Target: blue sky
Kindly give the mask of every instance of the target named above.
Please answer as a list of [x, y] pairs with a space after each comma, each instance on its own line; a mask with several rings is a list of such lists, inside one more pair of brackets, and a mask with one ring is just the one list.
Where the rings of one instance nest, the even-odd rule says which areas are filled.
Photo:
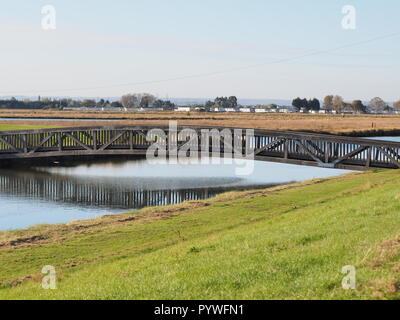
[[[278, 1], [264, 0], [109, 0], [2, 1], [0, 5], [0, 72], [0, 95], [118, 96], [127, 92], [149, 92], [162, 97], [213, 97], [221, 95], [236, 95], [241, 98], [265, 98], [290, 99], [297, 96], [321, 98], [327, 94], [339, 94], [349, 100], [359, 98], [367, 100], [379, 95], [387, 101], [400, 99], [399, 81], [400, 67], [400, 2], [396, 0], [341, 0], [282, 0]], [[45, 31], [41, 28], [41, 7], [49, 4], [54, 5], [57, 15], [57, 30]], [[357, 30], [344, 30], [341, 26], [343, 5], [353, 5], [357, 11]], [[365, 43], [359, 43], [395, 33], [399, 35]], [[325, 51], [321, 54], [306, 56], [316, 51]], [[338, 50], [331, 49], [347, 46]]]

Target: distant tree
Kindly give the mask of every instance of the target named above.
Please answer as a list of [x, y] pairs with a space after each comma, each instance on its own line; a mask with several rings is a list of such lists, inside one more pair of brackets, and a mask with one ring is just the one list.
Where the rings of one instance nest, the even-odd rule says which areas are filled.
[[395, 110], [400, 111], [400, 100], [398, 101], [396, 101], [393, 106]]
[[366, 111], [366, 107], [362, 102], [361, 100], [355, 100], [351, 103], [350, 108], [354, 111], [352, 112], [365, 113]]
[[237, 109], [238, 107], [238, 101], [236, 97], [234, 96], [230, 96], [232, 97], [217, 97], [214, 101], [214, 105], [215, 107], [224, 108], [232, 108]]
[[152, 108], [155, 101], [157, 100], [156, 97], [150, 94], [144, 93], [146, 94], [139, 95], [140, 103], [140, 107], [143, 108]]
[[165, 110], [174, 110], [175, 108], [175, 104], [170, 101], [165, 101], [158, 99], [156, 100], [155, 100], [152, 106], [154, 108], [161, 109], [161, 108]]
[[97, 109], [98, 108], [102, 108], [106, 105], [106, 101], [104, 99], [100, 99], [96, 104]]
[[153, 107], [158, 109], [159, 108], [163, 108], [163, 101], [159, 99], [158, 99], [153, 103]]
[[300, 110], [302, 108], [303, 104], [302, 99], [301, 100], [298, 96], [298, 98], [294, 99], [292, 103], [292, 106]]
[[[312, 100], [308, 101], [306, 98], [302, 99], [298, 97], [299, 98], [294, 99], [292, 103], [292, 106], [300, 110], [301, 109], [306, 109], [304, 110], [309, 111], [311, 108], [310, 101]], [[319, 105], [319, 100], [318, 103]], [[314, 101], [313, 103], [315, 103]]]
[[309, 101], [305, 98], [300, 100], [302, 101], [301, 102], [302, 108], [306, 110], [307, 111], [311, 110], [310, 109]]
[[123, 95], [120, 100], [120, 104], [126, 109], [134, 108], [138, 108], [140, 104], [140, 101], [137, 95], [135, 94], [125, 94], [127, 95]]
[[224, 101], [225, 101], [223, 97], [217, 97], [216, 99], [215, 97], [214, 104], [215, 106], [220, 107], [222, 108], [224, 105]]
[[209, 112], [213, 110], [212, 109], [214, 106], [214, 102], [211, 101], [207, 101], [204, 105], [205, 111]]
[[329, 95], [324, 98], [324, 108], [327, 109], [332, 109], [333, 107], [333, 100], [334, 96], [333, 95]]
[[217, 97], [215, 100], [215, 105], [221, 108], [227, 108], [229, 104], [228, 103], [228, 98], [226, 97]]
[[234, 108], [236, 109], [238, 105], [238, 101], [236, 96], [232, 96], [228, 98], [227, 104], [228, 104], [230, 108]]
[[96, 103], [95, 100], [87, 99], [86, 99], [81, 102], [81, 106], [87, 108], [94, 108], [96, 107]]
[[308, 108], [315, 111], [319, 111], [321, 107], [320, 105], [320, 101], [318, 99], [314, 98], [314, 99], [308, 101]]
[[147, 93], [140, 93], [136, 94], [128, 94], [124, 95], [121, 97], [120, 102], [125, 109], [138, 108], [152, 108], [154, 104], [157, 100], [155, 96]]
[[343, 98], [340, 96], [337, 95], [333, 97], [332, 102], [332, 107], [336, 112], [341, 113], [343, 112], [345, 105]]
[[80, 102], [72, 99], [69, 99], [68, 102], [67, 106], [70, 108], [79, 108], [81, 106]]
[[111, 103], [111, 107], [114, 108], [119, 108], [119, 109], [123, 108], [123, 106], [120, 102], [116, 101], [115, 101]]
[[385, 109], [387, 106], [387, 105], [381, 98], [377, 97], [374, 97], [370, 102], [368, 106], [371, 111], [377, 112], [385, 110]]

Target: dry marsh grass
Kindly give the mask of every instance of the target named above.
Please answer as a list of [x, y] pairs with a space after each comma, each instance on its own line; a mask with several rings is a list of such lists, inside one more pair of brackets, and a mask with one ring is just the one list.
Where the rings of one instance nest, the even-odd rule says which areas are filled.
[[[224, 126], [276, 130], [288, 130], [318, 132], [337, 134], [358, 134], [362, 133], [376, 135], [382, 133], [400, 130], [400, 115], [316, 115], [294, 114], [268, 114], [206, 113], [192, 112], [188, 113], [166, 112], [149, 112], [145, 113], [139, 112], [105, 111], [71, 111], [21, 110], [0, 110], [0, 118], [21, 118], [17, 120], [1, 120], [0, 125], [33, 125], [31, 121], [22, 118], [42, 118], [43, 120], [34, 120], [34, 125], [52, 126], [77, 126], [110, 125], [110, 122], [105, 120], [115, 119], [120, 125], [138, 125], [142, 124], [155, 125], [167, 125], [172, 119], [182, 125]], [[45, 121], [46, 118], [72, 119], [68, 121]]]

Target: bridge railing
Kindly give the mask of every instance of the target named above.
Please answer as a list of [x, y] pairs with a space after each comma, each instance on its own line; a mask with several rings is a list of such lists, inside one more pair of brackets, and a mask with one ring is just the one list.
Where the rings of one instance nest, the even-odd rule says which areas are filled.
[[[331, 135], [284, 131], [254, 130], [254, 136], [248, 137], [242, 136], [241, 144], [243, 153], [251, 152], [257, 160], [309, 165], [333, 168], [340, 168], [362, 170], [373, 167], [380, 168], [400, 168], [400, 143]], [[145, 139], [153, 126], [114, 126], [112, 127], [86, 127], [0, 132], [0, 159], [10, 159], [53, 156], [58, 157], [76, 155], [116, 154], [143, 153], [153, 143]], [[219, 131], [236, 128], [193, 127], [182, 126], [177, 128], [179, 132], [186, 128], [194, 129], [198, 134], [199, 139], [197, 145], [199, 150], [204, 148], [204, 141], [200, 139], [202, 131], [215, 129]], [[226, 151], [225, 138], [222, 134], [218, 142], [221, 153]], [[169, 126], [160, 126], [165, 133], [169, 134]]]

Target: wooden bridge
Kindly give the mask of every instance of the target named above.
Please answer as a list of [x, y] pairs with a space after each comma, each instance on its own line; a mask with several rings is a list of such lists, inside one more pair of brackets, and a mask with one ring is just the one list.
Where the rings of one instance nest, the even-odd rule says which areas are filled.
[[[373, 168], [400, 169], [400, 143], [330, 135], [285, 131], [254, 130], [254, 136], [248, 138], [244, 133], [242, 136], [239, 145], [235, 145], [234, 150], [239, 150], [243, 155], [247, 154], [253, 156], [255, 160], [273, 162], [354, 170], [365, 170]], [[113, 126], [111, 127], [89, 127], [66, 128], [0, 132], [0, 166], [7, 166], [21, 159], [40, 159], [47, 158], [58, 159], [91, 156], [134, 155], [145, 156], [148, 148], [154, 143], [145, 139], [153, 126]], [[185, 129], [192, 129], [198, 134], [199, 140], [197, 146], [201, 152], [205, 148], [213, 150], [210, 141], [200, 140], [202, 132], [208, 130], [216, 130], [225, 132], [219, 139], [219, 149], [223, 155], [227, 151], [226, 138], [226, 132], [233, 131], [237, 128], [193, 127], [177, 127], [178, 131]], [[185, 141], [181, 141], [177, 135], [176, 142], [178, 149], [184, 145]], [[169, 127], [158, 126], [157, 128], [169, 133]], [[166, 145], [170, 141], [165, 141]]]

